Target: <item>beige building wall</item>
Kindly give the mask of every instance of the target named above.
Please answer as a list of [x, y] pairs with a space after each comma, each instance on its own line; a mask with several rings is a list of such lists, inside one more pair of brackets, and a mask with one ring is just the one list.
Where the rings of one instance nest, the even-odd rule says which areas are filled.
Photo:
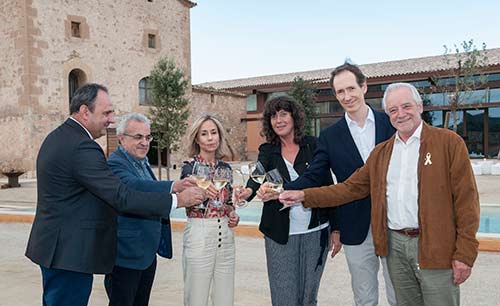
[[261, 136], [262, 124], [261, 117], [262, 119], [262, 114], [261, 113], [257, 114], [247, 114], [247, 155], [249, 160], [257, 160], [259, 146], [266, 141], [265, 138]]
[[194, 120], [205, 114], [213, 114], [222, 122], [227, 134], [229, 144], [234, 154], [233, 156], [226, 159], [231, 160], [246, 160], [246, 123], [240, 120], [246, 116], [246, 95], [230, 92], [221, 91], [204, 88], [198, 86], [194, 86], [190, 98], [190, 115], [188, 121], [188, 127], [186, 133], [182, 138], [180, 142], [180, 149], [172, 154], [172, 164], [181, 165], [183, 161], [189, 158], [187, 154], [187, 147], [188, 143], [186, 134]]
[[[0, 164], [18, 157], [23, 167], [33, 171], [37, 152], [45, 136], [68, 117], [69, 108], [68, 75], [74, 69], [78, 69], [82, 81], [95, 82], [107, 85], [118, 116], [131, 111], [147, 111], [145, 107], [139, 106], [138, 81], [148, 75], [154, 64], [162, 56], [168, 56], [174, 59], [190, 78], [190, 28], [189, 9], [195, 4], [185, 0], [140, 1], [130, 0], [90, 0], [84, 1], [50, 0], [5, 0], [0, 7], [0, 70], [0, 139], [12, 146], [0, 148]], [[80, 23], [80, 38], [71, 36], [71, 21]], [[148, 34], [156, 34], [156, 49], [147, 48]], [[98, 141], [105, 147], [104, 137]]]
[[[29, 159], [24, 158], [25, 154], [29, 152], [30, 143], [25, 139], [31, 138], [32, 129], [30, 124], [31, 114], [29, 106], [29, 100], [22, 85], [24, 81], [26, 81], [30, 74], [28, 69], [29, 59], [25, 48], [28, 43], [26, 33], [27, 26], [23, 1], [7, 1], [0, 6], [0, 117], [0, 138], [3, 144], [0, 150], [0, 171], [7, 171], [24, 168], [30, 164]], [[21, 144], [22, 150], [19, 150], [19, 144]]]

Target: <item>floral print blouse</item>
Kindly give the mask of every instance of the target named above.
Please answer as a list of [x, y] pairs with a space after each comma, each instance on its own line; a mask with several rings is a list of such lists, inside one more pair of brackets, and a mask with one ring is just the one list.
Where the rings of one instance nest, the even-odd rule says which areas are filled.
[[[232, 188], [231, 183], [225, 186], [219, 193], [219, 199], [224, 205], [217, 206], [212, 203], [216, 200], [206, 200], [203, 204], [204, 208], [192, 207], [186, 208], [186, 214], [188, 218], [218, 218], [226, 216], [233, 210], [231, 197], [232, 193]], [[192, 159], [184, 162], [181, 173], [181, 179], [190, 176], [192, 173], [195, 162], [200, 162], [206, 165], [210, 170], [210, 175], [212, 178], [217, 168], [231, 168], [229, 164], [219, 159], [216, 163], [209, 163], [199, 155], [197, 155]]]

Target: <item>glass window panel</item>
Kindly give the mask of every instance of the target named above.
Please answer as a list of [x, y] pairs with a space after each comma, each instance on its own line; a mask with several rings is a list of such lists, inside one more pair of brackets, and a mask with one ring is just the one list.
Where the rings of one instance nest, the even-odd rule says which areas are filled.
[[139, 82], [139, 105], [150, 105], [151, 103], [151, 85], [147, 77], [142, 79]]
[[146, 103], [146, 78], [144, 78], [139, 81], [139, 104], [141, 105], [145, 105]]
[[381, 110], [383, 109], [382, 104], [382, 98], [368, 98], [370, 99], [365, 99], [365, 102], [369, 105], [373, 107], [373, 108], [377, 110]]
[[[463, 111], [459, 110], [457, 111], [456, 112], [457, 131], [457, 132], [459, 135], [463, 135]], [[451, 112], [447, 112], [449, 115], [448, 129], [453, 130], [453, 124], [454, 120], [453, 113]]]
[[487, 91], [484, 89], [480, 89], [482, 90], [476, 90], [467, 95], [466, 98], [468, 102], [469, 103], [473, 104], [478, 103], [483, 103], [487, 102]]
[[332, 113], [345, 112], [338, 101], [328, 101], [326, 102], [322, 102], [315, 104], [317, 105], [317, 109], [319, 114], [327, 114]]
[[445, 98], [443, 93], [435, 93], [430, 95], [430, 104], [434, 106], [439, 106], [444, 105]]
[[333, 96], [333, 92], [331, 88], [327, 88], [329, 89], [321, 89], [316, 92], [318, 96]]
[[439, 127], [443, 127], [443, 120], [442, 116], [443, 112], [441, 111], [424, 111], [422, 115], [422, 119], [427, 123], [433, 126]]
[[496, 102], [500, 102], [500, 88], [494, 88], [489, 90], [489, 102], [492, 103]]
[[[487, 91], [484, 89], [480, 89], [482, 90], [477, 90], [469, 92], [459, 92], [459, 99], [461, 100], [461, 104], [470, 104], [485, 103], [487, 100]], [[450, 103], [449, 102], [451, 98], [452, 98], [454, 94], [452, 93], [445, 93], [444, 96], [444, 101], [445, 105]]]
[[150, 48], [154, 48], [152, 49], [156, 48], [156, 35], [152, 34], [148, 34], [148, 47]]
[[467, 130], [464, 138], [471, 158], [480, 158], [484, 157], [484, 146], [483, 142], [484, 136], [484, 110], [482, 109], [480, 110], [466, 110], [466, 117], [467, 118], [466, 125]]
[[487, 156], [490, 158], [495, 158], [498, 156], [500, 148], [500, 107], [493, 107], [488, 109], [488, 149]]
[[491, 81], [499, 81], [500, 79], [500, 73], [497, 73], [493, 74], [489, 74], [488, 76], [488, 80]]
[[246, 110], [249, 111], [257, 111], [257, 95], [255, 94], [250, 94], [252, 95], [248, 95], [246, 99]]
[[378, 84], [376, 85], [368, 85], [367, 92], [378, 92], [382, 91], [382, 85]]

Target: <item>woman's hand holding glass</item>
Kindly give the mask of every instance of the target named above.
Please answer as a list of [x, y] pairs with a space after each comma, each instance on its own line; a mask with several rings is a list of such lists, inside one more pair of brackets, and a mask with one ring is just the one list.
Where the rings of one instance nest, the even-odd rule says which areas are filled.
[[233, 186], [233, 191], [232, 200], [235, 205], [240, 208], [242, 208], [248, 205], [247, 199], [249, 198], [252, 193], [252, 189], [247, 187], [248, 188], [245, 188], [241, 186]]
[[277, 200], [280, 194], [283, 190], [283, 179], [278, 170], [274, 168], [265, 174], [266, 182], [263, 184], [261, 186], [257, 192], [257, 196], [265, 202], [272, 200]]
[[252, 193], [252, 189], [247, 187], [246, 189], [244, 186], [247, 181], [246, 175], [249, 175], [249, 167], [245, 165], [241, 167], [241, 171], [237, 169], [232, 172], [236, 175], [233, 175], [233, 181], [232, 185], [233, 189], [232, 200], [233, 203], [236, 207], [241, 208], [246, 207], [248, 204], [247, 200]]
[[266, 182], [261, 185], [256, 194], [258, 198], [265, 202], [278, 199], [280, 193], [273, 189], [269, 187], [269, 182]]

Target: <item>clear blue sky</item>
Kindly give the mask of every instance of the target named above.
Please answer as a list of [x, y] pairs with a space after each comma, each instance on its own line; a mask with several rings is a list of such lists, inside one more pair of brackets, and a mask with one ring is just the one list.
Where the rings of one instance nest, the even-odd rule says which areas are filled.
[[488, 48], [500, 47], [500, 1], [494, 0], [452, 0], [388, 1], [318, 0], [312, 1], [297, 0], [194, 0], [198, 4], [191, 11], [192, 84], [205, 82], [334, 67], [342, 63], [349, 56], [357, 65], [392, 60], [444, 54], [443, 44], [450, 46], [472, 37], [479, 47], [484, 41]]

